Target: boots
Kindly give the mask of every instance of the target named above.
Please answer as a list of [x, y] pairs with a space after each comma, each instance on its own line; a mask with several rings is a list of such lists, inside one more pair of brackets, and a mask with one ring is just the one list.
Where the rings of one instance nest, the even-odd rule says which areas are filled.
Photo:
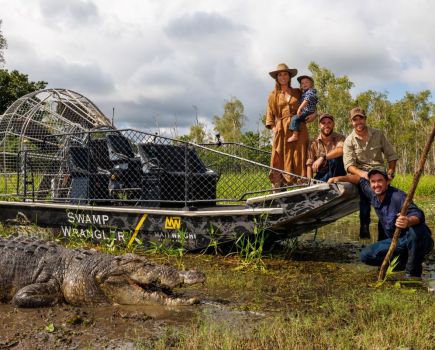
[[365, 239], [370, 238], [370, 235], [369, 224], [365, 223], [361, 223], [360, 226], [360, 231], [359, 236], [361, 239]]

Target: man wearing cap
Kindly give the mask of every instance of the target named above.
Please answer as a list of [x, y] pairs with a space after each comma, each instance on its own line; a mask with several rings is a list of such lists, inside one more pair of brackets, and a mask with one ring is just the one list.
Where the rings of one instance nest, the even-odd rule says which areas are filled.
[[385, 233], [387, 238], [370, 245], [363, 248], [360, 255], [361, 261], [369, 265], [380, 266], [384, 259], [390, 246], [396, 226], [402, 229], [394, 255], [399, 257], [399, 262], [405, 265], [405, 269], [406, 277], [421, 277], [422, 271], [422, 263], [424, 258], [433, 248], [434, 244], [429, 227], [425, 224], [425, 214], [413, 203], [410, 204], [406, 215], [402, 216], [400, 212], [406, 198], [406, 193], [394, 187], [389, 185], [389, 177], [384, 167], [374, 167], [368, 171], [367, 175], [368, 179], [355, 175], [340, 176], [332, 178], [327, 182], [331, 183], [347, 181], [358, 185], [362, 193], [373, 206], [378, 217], [380, 225]]
[[311, 178], [313, 177], [313, 173], [316, 173], [314, 179], [325, 181], [332, 177], [346, 175], [343, 163], [343, 145], [345, 138], [344, 136], [334, 131], [335, 124], [333, 116], [327, 113], [323, 113], [319, 119], [319, 128], [320, 132], [318, 136], [311, 142], [308, 153], [307, 168], [307, 176]]
[[[371, 128], [366, 125], [367, 118], [364, 110], [359, 107], [355, 107], [350, 112], [350, 119], [353, 129], [350, 135], [346, 138], [343, 148], [343, 158], [345, 170], [349, 173], [368, 179], [367, 174], [372, 167], [380, 166], [384, 166], [385, 159], [388, 164], [387, 174], [390, 180], [394, 177], [396, 164], [398, 157], [394, 149], [381, 131]], [[365, 197], [361, 195], [360, 204], [360, 238], [370, 238], [369, 228], [370, 220], [370, 204]], [[379, 225], [379, 234], [378, 239], [384, 238]]]

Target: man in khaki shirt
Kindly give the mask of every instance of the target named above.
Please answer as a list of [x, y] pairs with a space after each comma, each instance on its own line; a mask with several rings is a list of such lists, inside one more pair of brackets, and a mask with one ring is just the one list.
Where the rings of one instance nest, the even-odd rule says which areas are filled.
[[[352, 133], [345, 139], [343, 150], [343, 158], [345, 170], [349, 173], [368, 179], [368, 171], [374, 167], [384, 166], [386, 160], [388, 164], [387, 171], [389, 182], [394, 178], [396, 164], [398, 157], [394, 149], [381, 131], [371, 128], [366, 125], [367, 118], [364, 110], [359, 107], [355, 107], [350, 112], [350, 119], [353, 129]], [[370, 238], [369, 228], [370, 220], [370, 203], [364, 196], [360, 196], [360, 238]], [[384, 239], [383, 232], [379, 228], [379, 234], [378, 239]]]
[[315, 172], [314, 179], [318, 180], [325, 181], [332, 177], [345, 175], [346, 174], [343, 163], [343, 145], [345, 138], [344, 136], [338, 133], [334, 132], [335, 121], [332, 115], [325, 113], [320, 116], [319, 121], [320, 134], [313, 140], [311, 142], [308, 153], [307, 168], [307, 176], [311, 178]]

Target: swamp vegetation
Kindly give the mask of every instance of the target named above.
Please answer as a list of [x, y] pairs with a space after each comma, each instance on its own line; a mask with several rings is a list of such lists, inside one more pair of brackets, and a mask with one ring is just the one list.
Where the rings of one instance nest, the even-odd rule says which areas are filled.
[[[198, 268], [207, 274], [207, 281], [202, 285], [192, 286], [176, 292], [198, 296], [202, 303], [190, 307], [134, 306], [74, 307], [67, 305], [38, 309], [16, 309], [9, 305], [0, 305], [0, 348], [31, 349], [433, 349], [435, 342], [435, 295], [427, 290], [435, 280], [435, 252], [431, 253], [425, 261], [423, 282], [408, 283], [403, 280], [403, 272], [391, 273], [382, 285], [376, 287], [377, 269], [360, 264], [358, 257], [360, 248], [372, 240], [358, 240], [358, 214], [353, 214], [334, 223], [300, 237], [270, 251], [263, 246], [262, 230], [258, 230], [258, 239], [250, 241], [251, 248], [239, 240], [230, 254], [223, 254], [220, 245], [210, 247], [209, 251], [188, 255], [181, 248], [169, 249], [162, 246], [145, 251], [138, 246], [120, 247], [110, 242], [96, 247], [85, 241], [62, 242], [72, 247], [85, 246], [116, 254], [132, 251], [142, 254], [159, 263], [168, 264], [182, 268]], [[429, 226], [434, 232], [435, 224], [434, 177], [424, 177], [415, 201], [425, 212]], [[394, 184], [404, 189], [410, 181], [407, 177], [397, 177]], [[376, 219], [371, 226], [372, 237], [376, 231]], [[4, 234], [11, 233], [8, 228], [2, 228]]]

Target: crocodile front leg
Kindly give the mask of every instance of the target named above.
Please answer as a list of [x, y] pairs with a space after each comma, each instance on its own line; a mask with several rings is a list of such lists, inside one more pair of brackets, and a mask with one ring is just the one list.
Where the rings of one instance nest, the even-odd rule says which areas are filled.
[[25, 307], [29, 308], [34, 307], [43, 307], [52, 306], [62, 301], [63, 301], [63, 296], [58, 284], [56, 281], [50, 281], [43, 283], [37, 283], [31, 284], [22, 288], [17, 292], [13, 298], [12, 302], [18, 307]]

